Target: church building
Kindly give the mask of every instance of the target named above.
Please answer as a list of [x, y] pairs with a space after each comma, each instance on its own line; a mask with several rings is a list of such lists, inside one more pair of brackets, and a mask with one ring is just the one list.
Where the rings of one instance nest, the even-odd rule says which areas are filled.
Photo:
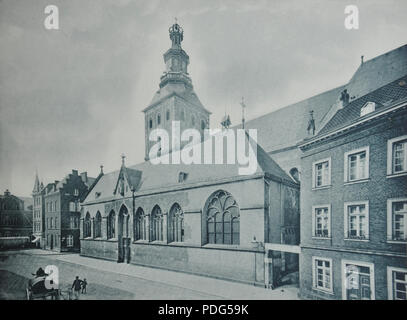
[[[272, 256], [265, 248], [270, 243], [281, 245], [299, 245], [299, 184], [291, 177], [246, 133], [244, 142], [256, 151], [256, 169], [253, 174], [239, 175], [239, 164], [154, 164], [149, 161], [149, 151], [154, 143], [149, 141], [150, 132], [157, 128], [165, 129], [171, 134], [172, 121], [179, 121], [181, 131], [188, 128], [197, 129], [203, 136], [203, 131], [209, 127], [210, 112], [203, 106], [194, 90], [188, 72], [189, 57], [182, 48], [183, 30], [176, 22], [169, 30], [172, 46], [164, 55], [166, 70], [160, 80], [159, 88], [149, 106], [144, 109], [145, 119], [145, 162], [128, 166], [123, 155], [121, 166], [117, 171], [100, 174], [91, 187], [82, 203], [80, 227], [81, 255], [115, 261], [179, 271], [260, 285], [276, 284], [285, 274], [298, 270], [298, 256], [289, 254]], [[169, 154], [180, 151], [171, 148]]]

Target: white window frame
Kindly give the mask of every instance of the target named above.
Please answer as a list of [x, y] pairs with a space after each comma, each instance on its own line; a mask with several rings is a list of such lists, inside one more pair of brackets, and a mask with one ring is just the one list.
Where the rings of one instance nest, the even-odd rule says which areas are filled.
[[407, 269], [405, 268], [389, 267], [388, 265], [387, 270], [387, 280], [388, 296], [388, 300], [394, 300], [394, 293], [393, 295], [394, 290], [393, 273], [394, 272], [402, 272], [407, 273]]
[[403, 140], [407, 139], [407, 135], [403, 135], [405, 136], [401, 136], [391, 139], [389, 139], [387, 143], [387, 175], [390, 176], [394, 176], [407, 174], [407, 149], [404, 156], [405, 158], [405, 167], [406, 167], [403, 171], [397, 172], [393, 172], [393, 146], [394, 144]]
[[72, 236], [71, 234], [67, 236], [67, 247], [73, 247], [73, 242], [74, 238], [73, 240], [73, 234]]
[[[312, 165], [312, 188], [315, 189], [326, 188], [330, 186], [331, 184], [331, 157], [323, 159], [313, 162]], [[318, 164], [325, 163], [323, 162], [328, 162], [328, 180], [326, 184], [320, 186], [316, 186], [316, 167]]]
[[[320, 205], [312, 206], [312, 236], [313, 238], [322, 239], [327, 239], [331, 238], [331, 204], [323, 204], [325, 205]], [[323, 208], [327, 208], [328, 210], [328, 235], [327, 237], [323, 236], [317, 236], [316, 233], [316, 211], [317, 209], [321, 209]]]
[[[356, 241], [369, 241], [370, 236], [369, 233], [369, 201], [356, 201], [352, 202], [345, 202], [344, 205], [344, 238], [345, 240]], [[348, 232], [349, 230], [349, 226], [348, 207], [350, 206], [354, 206], [356, 205], [365, 205], [366, 215], [366, 239], [359, 239], [349, 238]]]
[[[394, 202], [398, 202], [407, 201], [407, 198], [393, 198], [387, 200], [387, 242], [394, 243], [403, 243], [407, 242], [407, 232], [406, 235], [406, 239], [404, 240], [393, 240], [393, 204]], [[405, 226], [406, 229], [407, 227], [407, 216], [405, 222], [404, 220]]]
[[[333, 294], [333, 270], [332, 259], [330, 258], [326, 258], [314, 256], [312, 258], [312, 288], [319, 291], [327, 293]], [[318, 287], [317, 282], [316, 268], [316, 264], [317, 260], [323, 261], [325, 262], [329, 262], [330, 266], [329, 268], [330, 270], [330, 287], [329, 289], [322, 287]]]
[[[352, 182], [361, 181], [369, 179], [369, 172], [370, 153], [369, 146], [368, 146], [356, 149], [344, 153], [344, 182]], [[350, 170], [349, 160], [350, 156], [364, 152], [365, 152], [366, 156], [365, 161], [366, 161], [365, 166], [365, 174], [366, 176], [362, 178], [357, 178], [352, 180], [350, 179], [349, 168]]]
[[374, 264], [372, 263], [359, 261], [349, 260], [342, 260], [341, 264], [342, 270], [342, 299], [347, 301], [346, 296], [346, 288], [347, 284], [346, 273], [346, 265], [349, 264], [359, 266], [369, 267], [370, 271], [370, 284], [371, 296], [371, 300], [375, 300], [375, 281]]

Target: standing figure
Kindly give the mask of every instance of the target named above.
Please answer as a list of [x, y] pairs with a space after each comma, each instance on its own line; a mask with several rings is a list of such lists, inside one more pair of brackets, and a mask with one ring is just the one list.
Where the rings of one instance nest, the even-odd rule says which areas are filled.
[[81, 293], [83, 294], [85, 293], [86, 295], [86, 290], [87, 282], [85, 277], [84, 280], [82, 282], [82, 289]]
[[83, 281], [79, 279], [79, 276], [76, 276], [76, 278], [73, 283], [72, 285], [72, 289], [74, 289], [74, 298], [75, 300], [79, 300], [80, 295], [81, 287]]

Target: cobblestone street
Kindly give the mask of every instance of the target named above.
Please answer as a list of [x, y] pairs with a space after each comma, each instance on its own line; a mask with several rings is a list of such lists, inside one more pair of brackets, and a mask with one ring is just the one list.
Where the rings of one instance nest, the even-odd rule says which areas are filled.
[[82, 294], [80, 300], [99, 299], [169, 299], [173, 300], [184, 299], [279, 299], [297, 299], [297, 287], [287, 287], [270, 290], [249, 285], [187, 274], [126, 264], [118, 264], [114, 262], [83, 257], [76, 254], [61, 254], [40, 250], [24, 250], [22, 251], [12, 251], [0, 253], [0, 299], [25, 299], [25, 287], [30, 276], [40, 267], [45, 268], [46, 265], [54, 265], [58, 267], [61, 290], [66, 293], [77, 274], [81, 279], [86, 278], [88, 283], [87, 294]]

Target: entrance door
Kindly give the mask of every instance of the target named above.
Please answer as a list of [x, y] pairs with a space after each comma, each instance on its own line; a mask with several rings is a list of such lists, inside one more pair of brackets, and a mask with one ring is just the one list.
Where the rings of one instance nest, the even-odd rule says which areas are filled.
[[127, 260], [127, 264], [130, 260], [130, 247], [129, 228], [128, 223], [129, 225], [129, 216], [127, 208], [123, 205], [120, 210], [119, 213], [118, 225], [119, 223], [118, 230], [118, 262], [121, 263]]
[[346, 265], [346, 287], [346, 300], [372, 300], [372, 274], [370, 266], [350, 265]]

